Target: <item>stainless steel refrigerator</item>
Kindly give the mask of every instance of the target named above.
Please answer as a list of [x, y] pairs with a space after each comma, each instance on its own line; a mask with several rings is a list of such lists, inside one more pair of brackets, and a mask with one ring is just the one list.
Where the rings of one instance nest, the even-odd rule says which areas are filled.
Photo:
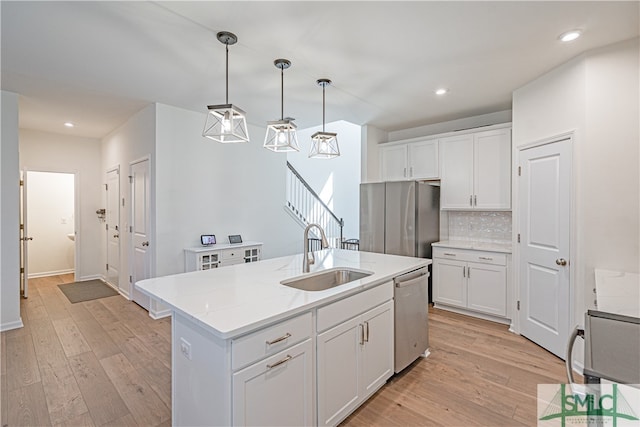
[[439, 206], [440, 192], [439, 182], [419, 181], [393, 182], [360, 184], [360, 250], [365, 251], [425, 258], [431, 258], [431, 243], [439, 241]]

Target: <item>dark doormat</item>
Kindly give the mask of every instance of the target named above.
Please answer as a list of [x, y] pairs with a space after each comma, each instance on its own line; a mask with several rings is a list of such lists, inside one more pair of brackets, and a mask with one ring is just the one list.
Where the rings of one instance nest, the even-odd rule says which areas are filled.
[[93, 280], [57, 285], [71, 303], [75, 303], [113, 296], [118, 295], [118, 292], [100, 280]]

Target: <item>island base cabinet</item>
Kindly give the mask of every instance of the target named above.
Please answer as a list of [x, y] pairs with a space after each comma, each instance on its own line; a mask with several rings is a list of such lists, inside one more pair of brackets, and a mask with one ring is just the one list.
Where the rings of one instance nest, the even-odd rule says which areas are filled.
[[310, 392], [313, 388], [312, 381], [313, 377], [312, 340], [308, 339], [303, 342], [254, 364], [233, 374], [233, 425], [240, 426], [262, 426], [266, 425], [277, 426], [308, 426], [313, 424], [313, 397]]
[[327, 426], [336, 425], [347, 417], [356, 408], [385, 383], [393, 373], [393, 302], [389, 301], [356, 317], [346, 321], [319, 335], [317, 339], [318, 411], [318, 425]]

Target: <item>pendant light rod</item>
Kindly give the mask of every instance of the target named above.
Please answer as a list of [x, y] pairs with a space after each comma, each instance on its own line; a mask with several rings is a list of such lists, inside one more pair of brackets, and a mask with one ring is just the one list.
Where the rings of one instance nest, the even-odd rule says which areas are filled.
[[329, 79], [317, 79], [317, 84], [322, 87], [323, 91], [323, 105], [322, 128], [322, 132], [325, 132], [325, 90], [326, 86], [331, 84], [331, 80]]
[[283, 71], [291, 66], [291, 62], [289, 60], [280, 58], [281, 59], [278, 59], [274, 60], [274, 65], [281, 70], [281, 120], [284, 120], [284, 106], [283, 108], [284, 100], [283, 90], [284, 82]]
[[221, 43], [225, 44], [226, 54], [226, 104], [229, 104], [228, 98], [229, 88], [228, 90], [229, 85], [229, 81], [228, 77], [229, 73], [229, 51], [228, 46], [237, 43], [237, 36], [230, 32], [225, 31], [221, 31], [217, 33], [217, 38]]

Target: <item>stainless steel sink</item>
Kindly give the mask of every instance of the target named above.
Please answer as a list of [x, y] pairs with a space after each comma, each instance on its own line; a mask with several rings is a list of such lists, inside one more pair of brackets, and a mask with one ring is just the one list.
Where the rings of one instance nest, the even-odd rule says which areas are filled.
[[333, 268], [311, 274], [284, 280], [280, 282], [283, 285], [306, 291], [320, 291], [328, 289], [370, 276], [372, 272], [343, 268]]

